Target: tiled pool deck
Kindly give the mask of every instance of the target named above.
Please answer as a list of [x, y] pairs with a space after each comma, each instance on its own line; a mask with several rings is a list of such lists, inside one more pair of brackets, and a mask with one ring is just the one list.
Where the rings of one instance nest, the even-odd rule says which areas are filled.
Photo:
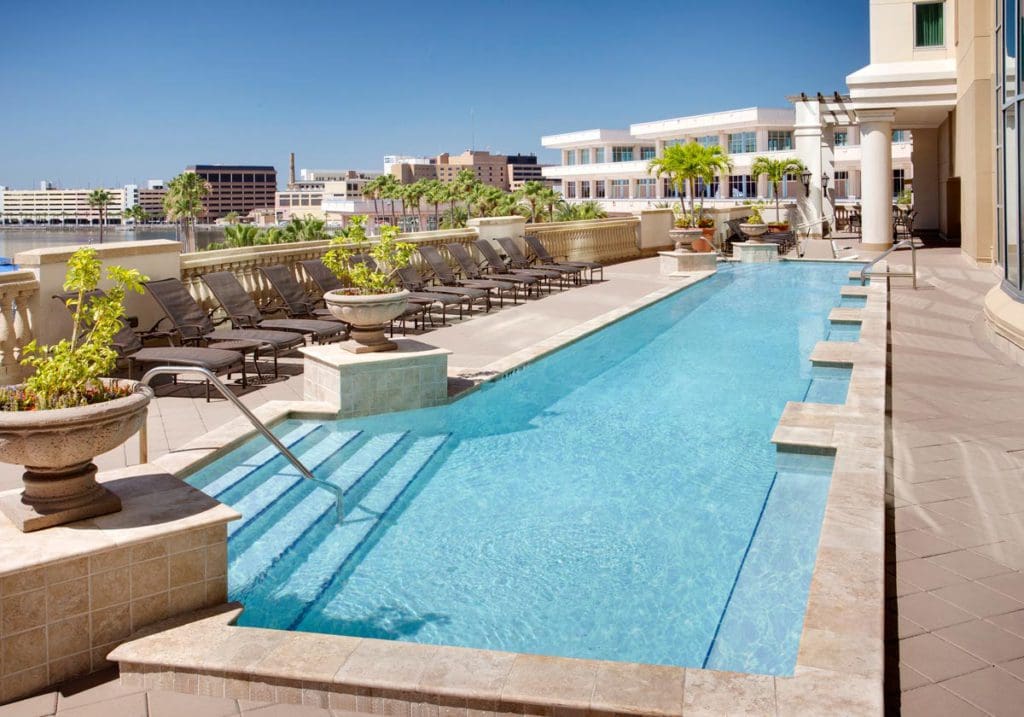
[[[881, 639], [881, 617], [873, 606], [872, 584], [881, 572], [881, 513], [862, 512], [872, 495], [875, 476], [867, 456], [883, 439], [877, 393], [862, 386], [884, 380], [884, 362], [858, 353], [863, 347], [839, 344], [818, 346], [813, 359], [824, 364], [854, 364], [848, 407], [828, 407], [824, 410], [795, 405], [788, 407], [775, 438], [777, 442], [807, 447], [838, 448], [836, 478], [823, 530], [822, 557], [815, 575], [797, 678], [749, 677], [702, 671], [659, 668], [674, 673], [644, 676], [653, 680], [644, 701], [666, 701], [656, 711], [678, 714], [674, 694], [678, 686], [678, 706], [684, 713], [807, 713], [815, 705], [830, 705], [835, 713], [877, 712], [881, 705], [880, 680], [881, 659], [872, 646]], [[505, 363], [523, 360], [526, 347], [540, 343], [542, 351], [553, 346], [552, 337], [559, 333], [577, 334], [585, 330], [581, 325], [608, 311], [648, 294], [658, 285], [669, 287], [673, 282], [656, 277], [653, 259], [609, 267], [607, 283], [550, 297], [518, 310], [507, 310], [482, 322], [470, 321], [429, 334], [429, 341], [455, 351], [451, 365], [472, 376], [502, 371]], [[169, 397], [160, 399], [150, 432], [184, 436], [170, 439], [174, 445], [228, 421], [231, 407]], [[295, 400], [302, 383], [293, 379], [251, 391], [246, 400], [253, 405]], [[147, 677], [133, 687], [108, 686], [111, 695], [139, 694], [145, 684], [160, 701], [163, 676]], [[880, 322], [865, 332], [867, 340], [884, 345], [884, 302]], [[610, 667], [580, 665], [578, 677], [585, 683]], [[205, 703], [230, 714], [227, 686], [220, 683], [220, 701]], [[544, 665], [523, 665], [530, 684], [546, 671]], [[134, 446], [124, 453], [104, 458], [114, 466], [134, 456]], [[257, 697], [252, 687], [232, 709], [253, 709], [247, 699]], [[550, 692], [572, 688], [563, 677], [544, 687]], [[858, 309], [841, 309], [832, 318], [850, 319]], [[336, 706], [371, 708], [374, 703], [354, 701]], [[635, 688], [637, 675], [619, 677]], [[864, 589], [851, 589], [851, 573]], [[160, 462], [170, 467], [177, 461], [170, 455]], [[353, 652], [375, 648], [366, 640], [367, 647], [353, 646]], [[877, 314], [880, 306], [871, 302], [867, 310]], [[196, 696], [196, 714], [202, 714], [201, 699]], [[564, 706], [581, 709], [578, 699]], [[533, 692], [542, 685], [532, 684], [524, 692]], [[615, 702], [600, 701], [605, 710]], [[203, 418], [197, 426], [192, 412]], [[62, 704], [54, 697], [53, 708]]]

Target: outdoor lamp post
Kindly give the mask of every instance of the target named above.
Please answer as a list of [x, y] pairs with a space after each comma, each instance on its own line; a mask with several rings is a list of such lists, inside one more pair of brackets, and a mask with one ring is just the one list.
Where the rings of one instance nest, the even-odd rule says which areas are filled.
[[823, 193], [827, 193], [827, 190], [830, 178], [827, 174], [823, 173], [821, 177], [821, 184]]
[[805, 190], [805, 194], [809, 196], [809, 184], [811, 177], [811, 173], [809, 170], [805, 170], [800, 174], [803, 186]]

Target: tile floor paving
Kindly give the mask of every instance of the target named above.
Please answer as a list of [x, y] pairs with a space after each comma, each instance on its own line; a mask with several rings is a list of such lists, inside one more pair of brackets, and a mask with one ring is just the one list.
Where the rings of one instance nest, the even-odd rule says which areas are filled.
[[991, 270], [969, 266], [956, 249], [929, 249], [917, 252], [921, 276], [917, 292], [902, 278], [891, 281], [891, 438], [888, 505], [887, 664], [887, 710], [894, 715], [1024, 715], [1024, 529], [1024, 437], [1019, 428], [1024, 417], [1024, 370], [993, 347], [984, 335], [983, 296], [997, 281]]

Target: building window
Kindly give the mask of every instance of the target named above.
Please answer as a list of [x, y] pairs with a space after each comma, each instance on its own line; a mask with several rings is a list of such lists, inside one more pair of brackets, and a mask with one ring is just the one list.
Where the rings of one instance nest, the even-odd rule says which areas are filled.
[[847, 198], [848, 196], [848, 189], [849, 175], [848, 171], [835, 171], [834, 176], [834, 195], [836, 199]]
[[612, 162], [622, 162], [633, 161], [634, 155], [633, 147], [623, 146], [616, 146], [612, 148]]
[[944, 2], [915, 3], [915, 47], [939, 47], [944, 45], [944, 32], [943, 24]]
[[902, 129], [900, 130], [893, 130], [892, 135], [892, 143], [905, 143], [909, 141], [909, 135], [907, 131]]
[[613, 179], [611, 182], [611, 198], [616, 199], [629, 199], [629, 180], [625, 179]]
[[719, 146], [719, 139], [717, 135], [706, 135], [695, 138], [695, 142], [705, 147], [710, 147]]
[[769, 130], [768, 135], [768, 151], [793, 150], [793, 133], [789, 131]]
[[579, 149], [579, 164], [590, 164], [590, 149]]
[[893, 169], [893, 196], [896, 197], [903, 191], [906, 186], [905, 174], [905, 170], [901, 168]]
[[637, 180], [636, 189], [636, 198], [655, 198], [655, 186], [656, 180], [653, 178], [643, 178]]
[[579, 189], [579, 195], [581, 199], [589, 199], [591, 195], [590, 185], [589, 181], [584, 180], [580, 182]]
[[565, 185], [566, 193], [566, 197], [570, 199], [576, 198], [576, 182], [567, 182]]
[[729, 198], [742, 199], [755, 198], [757, 193], [756, 183], [750, 175], [729, 175]]
[[605, 180], [598, 180], [594, 182], [594, 198], [601, 199], [606, 197], [606, 189]]
[[570, 166], [575, 165], [575, 150], [566, 150], [565, 155], [565, 165]]
[[678, 198], [679, 194], [677, 189], [675, 186], [669, 179], [665, 178], [663, 181], [663, 191], [664, 197], [669, 198]]
[[718, 178], [713, 179], [710, 183], [706, 183], [702, 178], [697, 178], [695, 184], [695, 196], [702, 198], [713, 198], [717, 197], [719, 189], [719, 182]]
[[594, 149], [594, 159], [595, 163], [605, 163], [605, 150], [602, 146]]
[[656, 151], [655, 147], [644, 146], [646, 147], [641, 147], [641, 160], [650, 160], [656, 158]]
[[728, 150], [730, 154], [756, 152], [756, 132], [742, 132], [729, 134], [729, 143]]
[[834, 139], [834, 146], [848, 146], [848, 131], [841, 131], [839, 132], [835, 132]]

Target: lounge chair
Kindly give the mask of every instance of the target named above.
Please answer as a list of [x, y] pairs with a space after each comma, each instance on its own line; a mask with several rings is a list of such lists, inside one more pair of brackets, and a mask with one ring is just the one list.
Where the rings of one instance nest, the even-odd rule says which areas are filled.
[[234, 274], [230, 272], [214, 272], [201, 277], [221, 305], [234, 327], [241, 329], [266, 329], [287, 331], [308, 336], [320, 344], [343, 339], [347, 334], [345, 325], [340, 322], [308, 319], [267, 319]]
[[490, 311], [490, 294], [488, 290], [469, 287], [450, 287], [429, 285], [415, 267], [409, 266], [399, 269], [396, 273], [399, 281], [403, 287], [411, 292], [422, 294], [437, 294], [452, 297], [459, 297], [460, 302], [464, 302], [469, 313], [472, 313], [472, 306], [474, 302], [483, 300], [487, 311]]
[[278, 375], [278, 355], [288, 352], [305, 343], [303, 336], [291, 332], [260, 329], [217, 329], [210, 317], [194, 299], [180, 280], [169, 278], [145, 283], [147, 292], [163, 310], [165, 317], [157, 326], [166, 321], [170, 323], [171, 331], [181, 344], [202, 345], [218, 345], [226, 342], [241, 341], [258, 341], [269, 350], [273, 358], [275, 379]]
[[518, 244], [511, 238], [505, 237], [496, 239], [504, 251], [513, 267], [523, 269], [539, 269], [557, 272], [561, 279], [570, 278], [574, 283], [579, 283], [583, 268], [561, 264], [534, 264], [520, 249]]
[[545, 264], [563, 265], [564, 266], [575, 267], [589, 272], [589, 281], [593, 282], [595, 272], [600, 272], [602, 282], [603, 280], [603, 265], [595, 262], [570, 261], [558, 262], [548, 251], [538, 237], [526, 235], [525, 241], [539, 261]]
[[305, 290], [294, 277], [288, 267], [281, 265], [258, 268], [282, 301], [284, 310], [290, 319], [310, 319], [337, 320], [326, 307], [316, 307], [317, 301], [308, 295]]
[[419, 251], [424, 260], [428, 263], [437, 280], [444, 286], [477, 288], [495, 292], [499, 300], [499, 307], [503, 307], [504, 293], [513, 292], [513, 302], [517, 304], [518, 294], [518, 288], [515, 283], [491, 279], [459, 279], [437, 247], [431, 246], [420, 246]]
[[494, 273], [490, 275], [486, 275], [481, 272], [467, 245], [459, 243], [451, 243], [446, 245], [448, 252], [459, 264], [464, 275], [470, 279], [484, 279], [491, 277], [504, 282], [510, 282], [521, 285], [526, 289], [528, 295], [532, 289], [540, 283], [538, 278], [521, 274], [505, 273]]
[[[120, 329], [110, 343], [117, 353], [119, 359], [127, 362], [128, 379], [134, 378], [136, 366], [183, 366], [204, 368], [216, 374], [227, 373], [229, 381], [234, 370], [239, 370], [242, 376], [241, 383], [244, 388], [248, 385], [244, 353], [249, 352], [253, 354], [258, 373], [258, 358], [259, 342], [248, 342], [247, 346], [237, 345], [227, 348], [184, 347], [171, 345], [159, 347], [144, 347], [142, 336], [134, 331], [126, 322], [122, 321]], [[77, 292], [63, 292], [53, 296], [69, 309], [68, 301], [78, 296]], [[142, 335], [164, 338], [170, 343], [170, 332], [152, 331]], [[85, 293], [86, 302], [95, 296], [103, 296], [103, 291], [95, 290]], [[210, 386], [208, 380], [204, 380], [206, 391], [206, 402], [210, 401]]]
[[478, 239], [474, 243], [478, 250], [484, 258], [491, 271], [501, 275], [512, 274], [534, 278], [545, 283], [550, 294], [551, 288], [551, 279], [561, 279], [561, 274], [558, 272], [539, 269], [525, 269], [510, 267], [487, 239]]

